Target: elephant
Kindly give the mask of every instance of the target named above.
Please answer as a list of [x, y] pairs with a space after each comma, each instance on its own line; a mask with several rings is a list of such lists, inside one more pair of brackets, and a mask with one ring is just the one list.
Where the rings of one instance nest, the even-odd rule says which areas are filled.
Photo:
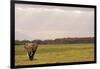
[[38, 45], [37, 43], [25, 43], [24, 47], [26, 50], [28, 54], [29, 60], [32, 61], [34, 57], [35, 53], [37, 49]]

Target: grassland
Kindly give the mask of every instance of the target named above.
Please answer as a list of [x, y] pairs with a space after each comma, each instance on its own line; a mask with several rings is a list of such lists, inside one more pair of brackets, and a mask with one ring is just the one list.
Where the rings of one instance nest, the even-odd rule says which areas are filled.
[[23, 46], [15, 46], [15, 64], [18, 65], [29, 65], [42, 64], [55, 63], [74, 62], [89, 61], [93, 61], [94, 59], [94, 46], [91, 42], [91, 44], [87, 43], [89, 44], [54, 44], [48, 45], [50, 44], [46, 45], [39, 45], [35, 54], [34, 59], [33, 61], [29, 61], [26, 50], [25, 50]]

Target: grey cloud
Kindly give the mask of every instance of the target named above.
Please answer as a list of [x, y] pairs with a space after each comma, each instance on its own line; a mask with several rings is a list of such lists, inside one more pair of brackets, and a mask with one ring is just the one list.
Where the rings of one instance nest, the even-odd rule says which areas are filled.
[[[15, 7], [16, 7], [15, 10], [15, 28], [17, 32], [15, 34], [16, 39], [23, 40], [25, 38], [30, 40], [33, 39], [52, 39], [62, 37], [83, 37], [94, 36], [94, 9], [92, 8], [83, 8], [63, 7], [49, 6], [33, 5], [16, 4]], [[24, 34], [19, 34], [22, 33], [23, 33], [24, 31]]]

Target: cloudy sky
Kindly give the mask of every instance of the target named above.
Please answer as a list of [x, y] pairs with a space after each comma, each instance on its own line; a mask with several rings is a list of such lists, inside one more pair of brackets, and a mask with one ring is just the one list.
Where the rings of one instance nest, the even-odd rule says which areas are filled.
[[25, 40], [23, 39], [32, 40], [39, 39], [43, 40], [48, 39], [63, 38], [72, 37], [93, 37], [94, 35], [94, 9], [92, 8], [86, 8], [70, 7], [65, 7], [51, 6], [35, 5], [19, 4], [15, 4], [15, 39], [18, 40]]

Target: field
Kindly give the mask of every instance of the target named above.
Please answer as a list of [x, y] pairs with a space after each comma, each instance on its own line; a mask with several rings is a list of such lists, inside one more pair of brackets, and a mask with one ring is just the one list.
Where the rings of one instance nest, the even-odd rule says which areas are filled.
[[94, 45], [92, 43], [88, 43], [86, 44], [57, 44], [39, 45], [35, 54], [34, 59], [33, 61], [29, 61], [26, 50], [25, 51], [24, 47], [19, 45], [20, 46], [15, 46], [15, 65], [29, 65], [42, 64], [55, 63], [74, 62], [89, 61], [93, 61], [94, 59]]

